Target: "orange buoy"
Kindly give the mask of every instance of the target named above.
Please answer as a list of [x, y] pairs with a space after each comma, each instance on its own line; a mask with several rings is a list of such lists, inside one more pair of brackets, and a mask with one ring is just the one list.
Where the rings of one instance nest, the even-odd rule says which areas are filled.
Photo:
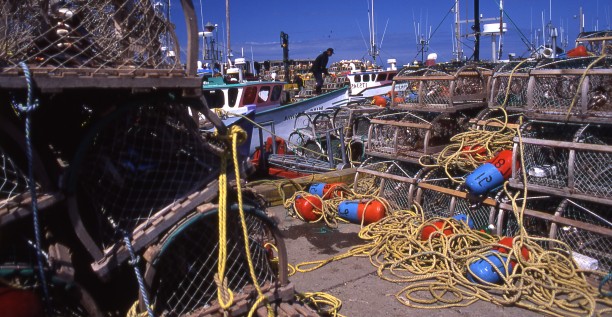
[[461, 150], [462, 153], [466, 155], [479, 161], [484, 161], [484, 155], [485, 157], [487, 151], [486, 148], [480, 145], [473, 145], [469, 146], [464, 146]]
[[321, 198], [315, 195], [311, 195], [303, 197], [301, 196], [295, 199], [294, 204], [294, 208], [304, 220], [308, 222], [315, 221], [321, 218], [323, 214], [322, 209], [322, 202]]
[[373, 104], [378, 106], [381, 107], [386, 107], [387, 103], [387, 99], [385, 97], [376, 95], [378, 96], [374, 96], [372, 102]]
[[366, 225], [381, 220], [386, 214], [386, 208], [382, 203], [376, 200], [348, 200], [341, 202], [338, 206], [338, 215], [342, 218], [351, 222], [361, 224], [362, 222]]
[[313, 183], [309, 188], [308, 192], [314, 195], [316, 195], [324, 199], [327, 199], [335, 197], [342, 197], [343, 192], [341, 188], [347, 184], [341, 183]]
[[398, 96], [393, 98], [394, 103], [404, 103], [405, 101], [405, 99], [401, 97]]
[[448, 225], [446, 221], [437, 221], [433, 223], [425, 226], [424, 226], [421, 232], [421, 240], [424, 241], [428, 240], [433, 233], [433, 238], [438, 237], [440, 232], [446, 236], [452, 235], [453, 233], [453, 228]]
[[[504, 237], [498, 241], [498, 243], [506, 247], [497, 247], [499, 248], [495, 249], [501, 253], [509, 253], [513, 246], [514, 240], [517, 238], [513, 237]], [[529, 251], [525, 246], [521, 246], [521, 255], [524, 260], [529, 260], [530, 256]], [[516, 260], [511, 262], [516, 263]]]
[[567, 51], [566, 55], [569, 57], [584, 57], [588, 56], [588, 53], [585, 46], [581, 45], [580, 45], [568, 51]]

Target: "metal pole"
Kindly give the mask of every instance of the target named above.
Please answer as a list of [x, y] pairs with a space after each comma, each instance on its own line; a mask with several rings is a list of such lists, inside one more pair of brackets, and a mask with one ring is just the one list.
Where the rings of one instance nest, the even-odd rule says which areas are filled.
[[327, 153], [329, 161], [330, 168], [334, 169], [334, 164], [333, 151], [331, 143], [331, 135], [329, 129], [326, 133], [327, 149]]
[[475, 32], [474, 53], [474, 61], [479, 61], [480, 41], [480, 30], [481, 32], [480, 25], [479, 3], [479, 0], [475, 0], [474, 3], [474, 19], [475, 23], [473, 27], [473, 31]]
[[343, 130], [344, 128], [342, 127], [337, 129], [339, 135], [341, 147], [342, 159], [343, 164], [346, 165], [349, 163], [348, 160], [346, 152], [346, 145], [344, 141], [345, 140]]

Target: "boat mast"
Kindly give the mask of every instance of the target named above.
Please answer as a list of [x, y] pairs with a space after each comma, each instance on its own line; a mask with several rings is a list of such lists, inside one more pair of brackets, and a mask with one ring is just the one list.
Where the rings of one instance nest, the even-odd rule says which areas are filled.
[[374, 64], [376, 63], [376, 59], [379, 54], [379, 52], [376, 43], [376, 38], [374, 20], [374, 0], [372, 0], [371, 3], [371, 14], [369, 18], [370, 32], [370, 56], [372, 57]]
[[463, 52], [461, 44], [461, 36], [460, 19], [459, 0], [455, 0], [455, 28], [456, 50], [456, 60], [460, 62], [463, 58]]
[[473, 31], [475, 32], [474, 53], [474, 61], [479, 61], [480, 41], [480, 34], [481, 30], [480, 25], [479, 2], [479, 0], [474, 0], [474, 21], [475, 23], [473, 27]]
[[227, 48], [227, 61], [229, 67], [232, 64], [231, 59], [232, 55], [230, 43], [230, 17], [229, 0], [226, 0], [226, 30], [227, 44], [226, 42]]

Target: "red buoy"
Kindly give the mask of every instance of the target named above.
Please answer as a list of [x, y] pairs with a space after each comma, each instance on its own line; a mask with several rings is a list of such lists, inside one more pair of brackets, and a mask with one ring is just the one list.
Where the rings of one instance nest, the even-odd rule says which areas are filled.
[[386, 213], [386, 208], [382, 203], [376, 200], [348, 200], [340, 203], [338, 207], [338, 215], [342, 218], [354, 223], [362, 224], [362, 221], [365, 225], [378, 221], [384, 217]]
[[584, 57], [588, 56], [588, 53], [585, 46], [581, 45], [580, 45], [568, 51], [567, 51], [566, 55], [569, 57]]
[[387, 99], [385, 97], [376, 95], [378, 96], [374, 96], [373, 99], [372, 103], [380, 107], [386, 107], [387, 103]]
[[9, 287], [0, 287], [0, 312], [3, 317], [41, 317], [45, 316], [42, 300], [40, 298], [38, 294], [28, 290], [17, 289]]
[[445, 221], [437, 221], [431, 224], [424, 226], [421, 232], [421, 240], [424, 241], [428, 240], [433, 233], [433, 238], [438, 237], [440, 232], [446, 236], [452, 235], [453, 231], [452, 227]]
[[294, 208], [300, 215], [305, 221], [309, 222], [316, 221], [321, 218], [323, 214], [322, 209], [322, 201], [320, 197], [314, 195], [310, 195], [305, 197], [298, 197], [294, 202]]
[[464, 146], [461, 150], [461, 152], [467, 156], [475, 159], [480, 162], [485, 160], [484, 159], [484, 155], [485, 156], [487, 152], [486, 148], [480, 145], [474, 145], [470, 146]]

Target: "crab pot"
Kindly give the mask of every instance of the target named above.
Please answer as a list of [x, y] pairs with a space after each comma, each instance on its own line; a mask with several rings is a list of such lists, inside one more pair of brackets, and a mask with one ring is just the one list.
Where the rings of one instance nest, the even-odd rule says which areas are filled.
[[527, 105], [527, 89], [529, 78], [529, 71], [535, 67], [538, 62], [532, 61], [522, 62], [514, 61], [504, 63], [496, 68], [492, 77], [491, 90], [488, 106], [492, 108], [499, 107], [514, 111], [524, 111]]
[[466, 130], [470, 119], [477, 113], [473, 110], [460, 111], [452, 113], [430, 112], [399, 112], [395, 110], [378, 115], [370, 121], [366, 154], [373, 156], [399, 160], [407, 162], [418, 163], [421, 156], [438, 153], [450, 144], [450, 138], [455, 135]]
[[[68, 205], [71, 220], [81, 241], [94, 259], [94, 270], [101, 275], [108, 274], [111, 267], [129, 259], [123, 244], [123, 237], [128, 233], [136, 239], [145, 239], [133, 243], [136, 249], [146, 246], [145, 240], [149, 241], [178, 221], [191, 208], [189, 203], [199, 199], [212, 201], [212, 195], [204, 194], [217, 190], [205, 187], [214, 181], [219, 170], [219, 159], [204, 140], [195, 123], [185, 110], [185, 105], [167, 101], [139, 101], [110, 113], [94, 125], [93, 131], [84, 137], [70, 166], [71, 170], [67, 179]], [[117, 256], [112, 262], [107, 259]]]
[[[197, 37], [197, 25], [189, 25], [189, 33], [196, 37], [189, 40], [187, 51], [189, 69], [185, 69], [178, 57], [182, 54], [173, 25], [182, 21], [170, 21], [169, 10], [155, 6], [151, 2], [129, 0], [118, 6], [114, 0], [103, 0], [84, 3], [75, 1], [56, 2], [45, 11], [39, 5], [29, 2], [3, 3], [0, 9], [0, 16], [3, 22], [0, 26], [0, 42], [3, 48], [0, 53], [0, 64], [5, 65], [0, 72], [21, 82], [19, 62], [26, 61], [40, 89], [59, 89], [75, 87], [124, 88], [132, 87], [151, 88], [196, 88], [201, 87], [201, 78], [196, 77]], [[182, 9], [186, 21], [196, 19], [195, 12], [187, 6]]]
[[559, 218], [559, 222], [554, 222], [551, 227], [551, 236], [568, 244], [572, 251], [593, 259], [597, 260], [597, 269], [601, 271], [608, 272], [612, 269], [612, 256], [610, 253], [612, 246], [612, 217], [609, 212], [610, 206], [584, 201], [568, 199], [564, 199], [559, 206], [555, 214]]
[[472, 129], [480, 130], [493, 131], [500, 131], [504, 126], [504, 122], [506, 122], [506, 128], [518, 128], [518, 124], [520, 123], [520, 119], [524, 114], [521, 112], [513, 111], [506, 109], [506, 114], [498, 108], [485, 108], [476, 115], [474, 119], [470, 120], [472, 125]]
[[[518, 196], [516, 202], [519, 207], [525, 205], [525, 209], [523, 217], [523, 224], [519, 223], [513, 211], [511, 200], [505, 193], [500, 192], [496, 198], [501, 203], [496, 207], [497, 215], [497, 235], [502, 236], [515, 236], [519, 235], [521, 226], [525, 228], [526, 232], [531, 236], [542, 237], [550, 237], [551, 219], [557, 209], [557, 207], [562, 199], [556, 196], [537, 193], [530, 191], [525, 199], [522, 194]], [[545, 244], [541, 246], [547, 247]], [[511, 195], [516, 194], [511, 192]]]
[[380, 190], [378, 195], [386, 200], [393, 209], [410, 209], [412, 205], [412, 199], [415, 189], [414, 185], [416, 180], [415, 176], [422, 167], [416, 164], [393, 161], [382, 161], [380, 162], [366, 163], [358, 168], [355, 176], [354, 191], [361, 194], [369, 194], [376, 190]]
[[340, 107], [333, 113], [333, 125], [336, 130], [341, 129], [341, 133], [344, 133], [345, 140], [355, 139], [360, 140], [367, 136], [369, 125], [369, 119], [378, 113], [384, 110], [379, 107], [371, 105], [371, 101], [365, 99], [354, 103], [350, 103], [346, 106]]
[[540, 119], [553, 121], [594, 122], [608, 123], [612, 118], [612, 71], [610, 67], [612, 63], [612, 57], [608, 56], [598, 61], [598, 57], [591, 57], [568, 59], [540, 65], [531, 70], [527, 92], [528, 100], [526, 113], [530, 119]]
[[446, 65], [438, 65], [428, 68], [416, 70], [408, 68], [403, 69], [394, 77], [393, 95], [399, 97], [392, 100], [392, 107], [407, 110], [418, 110], [429, 109], [429, 111], [456, 111], [462, 109], [486, 106], [488, 95], [488, 86], [492, 73], [490, 69], [474, 65], [465, 66], [458, 68]]
[[[454, 197], [449, 189], [451, 190], [457, 187], [457, 183], [453, 182], [445, 172], [443, 168], [424, 168], [415, 176], [420, 181], [415, 185], [418, 187], [415, 191], [415, 196], [414, 201], [420, 204], [423, 209], [426, 219], [433, 217], [450, 217], [455, 214], [453, 208]], [[464, 175], [457, 174], [452, 177], [458, 179]]]
[[[202, 313], [207, 309], [213, 309], [217, 303], [217, 287], [214, 277], [218, 270], [218, 254], [222, 243], [226, 243], [227, 251], [225, 276], [228, 282], [228, 286], [234, 293], [234, 305], [239, 305], [242, 299], [248, 297], [253, 285], [249, 271], [249, 258], [246, 252], [240, 219], [236, 205], [232, 205], [228, 210], [226, 242], [219, 241], [218, 218], [216, 206], [193, 214], [185, 219], [163, 236], [159, 243], [149, 248], [145, 254], [147, 264], [144, 276], [145, 283], [150, 295], [150, 300], [155, 303], [154, 308], [155, 315], [181, 316]], [[257, 281], [264, 293], [274, 287], [274, 283], [286, 284], [286, 251], [276, 228], [263, 212], [250, 206], [245, 206], [245, 217], [248, 235], [248, 245]], [[277, 266], [272, 260], [277, 255], [280, 260]], [[275, 245], [279, 254], [275, 254], [275, 250], [269, 244]]]
[[[454, 196], [451, 200], [450, 207], [454, 215], [463, 214], [473, 221], [474, 225], [474, 229], [482, 229], [487, 228], [491, 225], [496, 226], [496, 218], [497, 213], [491, 204], [494, 204], [494, 200], [488, 199], [472, 199], [469, 197], [463, 198]], [[487, 197], [492, 198], [498, 193], [489, 193]], [[457, 192], [462, 190], [462, 186], [457, 186], [456, 188]], [[503, 192], [503, 189], [499, 190]]]
[[[526, 183], [531, 189], [542, 192], [608, 204], [612, 203], [612, 139], [608, 126], [593, 124], [583, 124], [540, 122], [528, 122], [521, 127], [522, 134], [524, 167], [527, 175]], [[515, 169], [511, 181], [513, 187], [521, 188], [523, 183], [522, 177], [523, 173]], [[515, 145], [514, 160], [518, 160], [519, 139], [515, 137]]]

